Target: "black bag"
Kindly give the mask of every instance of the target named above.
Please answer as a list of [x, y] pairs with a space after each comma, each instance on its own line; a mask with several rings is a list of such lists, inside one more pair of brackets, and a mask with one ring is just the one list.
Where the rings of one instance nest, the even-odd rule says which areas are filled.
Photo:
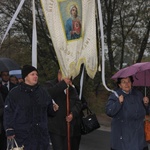
[[82, 135], [87, 134], [99, 128], [100, 126], [100, 125], [95, 114], [93, 113], [92, 112], [87, 106], [86, 111], [86, 115], [84, 110], [83, 112], [83, 115], [81, 123], [81, 133]]

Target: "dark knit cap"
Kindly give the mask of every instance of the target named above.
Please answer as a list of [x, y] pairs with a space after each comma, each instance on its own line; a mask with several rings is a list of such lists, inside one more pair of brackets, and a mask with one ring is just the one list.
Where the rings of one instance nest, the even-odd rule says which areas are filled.
[[24, 67], [23, 65], [22, 74], [22, 78], [24, 79], [27, 75], [33, 71], [37, 71], [38, 72], [36, 68], [30, 65], [25, 65]]

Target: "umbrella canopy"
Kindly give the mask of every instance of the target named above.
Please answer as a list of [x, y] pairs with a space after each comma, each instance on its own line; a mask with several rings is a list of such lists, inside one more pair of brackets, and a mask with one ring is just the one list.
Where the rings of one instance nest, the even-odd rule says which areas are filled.
[[118, 78], [124, 78], [129, 76], [133, 76], [134, 82], [133, 81], [133, 86], [150, 86], [150, 62], [144, 62], [140, 63], [137, 63], [127, 67], [120, 70], [110, 78], [116, 80]]
[[20, 68], [20, 66], [13, 60], [9, 58], [0, 58], [0, 71], [6, 71], [15, 70], [19, 70]]
[[11, 70], [10, 72], [9, 70], [9, 75], [13, 75], [17, 77], [18, 78], [22, 78], [22, 74], [21, 70]]

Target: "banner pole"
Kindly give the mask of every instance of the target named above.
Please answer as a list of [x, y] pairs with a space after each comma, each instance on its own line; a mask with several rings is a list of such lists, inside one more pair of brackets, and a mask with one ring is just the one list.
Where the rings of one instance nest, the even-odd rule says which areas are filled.
[[[70, 143], [70, 122], [67, 122], [67, 142], [68, 150], [71, 150]], [[66, 89], [67, 103], [66, 101], [67, 105], [67, 117], [70, 113], [70, 105], [69, 92], [69, 88]]]

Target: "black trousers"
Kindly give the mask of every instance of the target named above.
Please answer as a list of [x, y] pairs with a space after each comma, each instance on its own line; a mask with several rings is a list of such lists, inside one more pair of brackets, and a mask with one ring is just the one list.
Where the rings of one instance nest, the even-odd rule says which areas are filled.
[[2, 129], [2, 133], [0, 135], [0, 150], [6, 150], [7, 148], [7, 140], [4, 129]]
[[[148, 150], [148, 147], [146, 147], [142, 150]], [[112, 149], [110, 150], [116, 150], [114, 149], [110, 148]]]
[[[68, 148], [67, 141], [67, 137], [65, 136], [61, 136], [50, 132], [50, 137], [52, 144], [53, 150], [67, 150], [68, 149], [67, 146]], [[79, 150], [80, 140], [81, 140], [81, 136], [74, 136], [76, 137], [72, 137], [71, 136], [70, 141], [71, 150]]]

